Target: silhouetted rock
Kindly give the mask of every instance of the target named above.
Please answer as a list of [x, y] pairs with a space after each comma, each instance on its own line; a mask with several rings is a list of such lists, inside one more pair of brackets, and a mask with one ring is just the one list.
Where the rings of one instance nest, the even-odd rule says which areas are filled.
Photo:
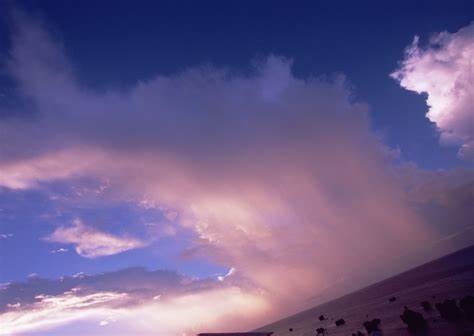
[[292, 332], [293, 330], [293, 328], [289, 328], [289, 331]]
[[326, 329], [322, 327], [318, 328], [317, 327], [316, 333], [317, 331], [317, 335], [325, 335], [326, 333]]
[[455, 300], [446, 299], [444, 302], [436, 303], [435, 306], [436, 308], [439, 312], [442, 318], [449, 320], [455, 320], [459, 319], [462, 315], [460, 310], [458, 306], [457, 305]]
[[365, 336], [365, 334], [360, 331], [357, 331], [357, 333], [352, 333], [352, 336]]
[[365, 321], [363, 324], [363, 325], [369, 334], [370, 334], [375, 331], [380, 331], [379, 326], [379, 325], [381, 322], [381, 320], [377, 318], [376, 318], [369, 321]]
[[474, 321], [474, 297], [470, 295], [466, 295], [468, 296], [464, 296], [460, 301], [459, 305], [460, 307], [464, 312], [466, 316], [466, 318], [472, 321]]
[[421, 313], [414, 311], [409, 309], [405, 306], [403, 314], [399, 316], [406, 325], [407, 325], [408, 329], [413, 331], [420, 330], [426, 328], [426, 323], [425, 319]]
[[397, 298], [393, 296], [394, 297], [390, 297], [389, 299], [389, 302], [395, 302]]
[[326, 319], [324, 315], [320, 315], [319, 318], [320, 321], [324, 321]]
[[341, 326], [345, 324], [345, 320], [342, 318], [341, 318], [337, 320], [336, 319], [335, 324], [337, 326]]
[[426, 311], [430, 311], [432, 310], [432, 306], [430, 302], [426, 301], [422, 301], [420, 304], [422, 308]]

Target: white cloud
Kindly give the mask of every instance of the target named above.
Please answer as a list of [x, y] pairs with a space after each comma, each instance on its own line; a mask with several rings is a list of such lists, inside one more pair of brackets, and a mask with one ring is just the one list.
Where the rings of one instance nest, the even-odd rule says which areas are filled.
[[474, 160], [474, 40], [474, 22], [455, 33], [442, 32], [433, 36], [427, 47], [420, 47], [419, 38], [415, 37], [413, 43], [407, 48], [405, 57], [398, 70], [390, 75], [399, 81], [401, 86], [408, 90], [427, 94], [427, 104], [429, 108], [427, 115], [428, 119], [435, 123], [441, 132], [441, 142], [460, 145], [459, 156], [465, 159]]
[[44, 239], [48, 241], [66, 244], [73, 244], [77, 253], [83, 257], [92, 258], [117, 254], [125, 251], [142, 247], [146, 245], [145, 243], [135, 238], [123, 236], [117, 236], [99, 231], [96, 229], [85, 225], [78, 219], [73, 221], [72, 226], [66, 227], [59, 227], [51, 234]]
[[6, 239], [10, 238], [14, 236], [12, 233], [3, 233], [1, 234], [0, 235], [0, 239]]
[[36, 297], [36, 302], [28, 307], [22, 308], [19, 303], [11, 310], [0, 315], [0, 335], [6, 335], [17, 334], [29, 331], [40, 331], [56, 327], [67, 322], [69, 323], [75, 320], [83, 320], [88, 318], [106, 316], [110, 314], [110, 305], [126, 298], [126, 294], [113, 292], [98, 292], [82, 296], [78, 296], [71, 292], [56, 296], [50, 296], [40, 295]]
[[231, 267], [225, 275], [220, 275], [217, 277], [218, 281], [223, 281], [228, 277], [234, 274], [235, 272], [235, 268]]
[[54, 249], [50, 251], [50, 253], [55, 254], [60, 253], [64, 253], [68, 252], [68, 249], [66, 248], [61, 248], [57, 249]]

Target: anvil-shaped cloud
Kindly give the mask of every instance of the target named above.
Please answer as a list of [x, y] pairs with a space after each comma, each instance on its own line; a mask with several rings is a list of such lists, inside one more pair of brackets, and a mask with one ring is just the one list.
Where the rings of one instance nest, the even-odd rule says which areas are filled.
[[[60, 180], [66, 182], [84, 175], [107, 180], [115, 187], [115, 198], [133, 199], [150, 207], [167, 208], [180, 225], [194, 231], [196, 238], [185, 252], [233, 268], [232, 272], [207, 288], [174, 293], [168, 300], [144, 301], [117, 285], [92, 291], [112, 301], [132, 296], [133, 304], [108, 305], [105, 301], [89, 310], [80, 303], [88, 297], [70, 290], [40, 298], [30, 307], [11, 308], [0, 317], [12, 331], [47, 327], [46, 320], [40, 325], [31, 322], [29, 315], [51, 307], [64, 307], [53, 325], [68, 323], [75, 316], [88, 319], [87, 310], [100, 317], [117, 312], [121, 332], [178, 334], [197, 328], [245, 329], [303, 307], [306, 299], [344, 280], [351, 279], [349, 289], [384, 276], [409, 265], [397, 256], [414, 253], [419, 245], [435, 241], [438, 237], [411, 205], [398, 176], [391, 165], [388, 150], [370, 128], [367, 105], [355, 103], [342, 75], [330, 79], [294, 77], [289, 59], [271, 56], [252, 67], [245, 76], [224, 69], [197, 67], [169, 77], [159, 76], [124, 90], [95, 91], [81, 84], [63, 51], [40, 25], [17, 15], [8, 69], [18, 86], [18, 96], [34, 108], [18, 118], [11, 117], [0, 121], [0, 186], [13, 189], [38, 188], [47, 183]], [[138, 241], [124, 243], [77, 225], [72, 230], [80, 236], [91, 231], [89, 244], [100, 243], [100, 253], [141, 246]], [[51, 235], [52, 239], [74, 243], [85, 256], [97, 255], [97, 250], [70, 236], [71, 229], [59, 228]], [[75, 315], [78, 301], [81, 314]]]

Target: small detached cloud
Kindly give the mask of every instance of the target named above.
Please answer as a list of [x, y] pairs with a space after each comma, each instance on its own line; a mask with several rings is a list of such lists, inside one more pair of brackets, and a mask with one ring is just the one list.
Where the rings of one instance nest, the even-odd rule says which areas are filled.
[[54, 249], [50, 251], [50, 253], [55, 254], [61, 253], [65, 253], [69, 251], [68, 250], [67, 248], [61, 248], [57, 249]]
[[7, 239], [13, 237], [13, 234], [11, 233], [1, 233], [0, 236], [0, 240], [5, 239]]
[[[144, 247], [146, 243], [138, 239], [126, 236], [118, 236], [103, 232], [91, 227], [85, 225], [78, 219], [73, 221], [72, 226], [66, 227], [59, 227], [51, 234], [45, 238], [46, 241], [67, 244], [73, 244], [77, 253], [83, 257], [90, 258], [94, 258], [113, 255], [133, 249]], [[66, 252], [66, 249], [60, 249], [55, 252]]]
[[405, 57], [398, 70], [391, 74], [400, 84], [405, 89], [419, 93], [426, 93], [429, 110], [426, 117], [436, 124], [441, 134], [441, 142], [448, 144], [461, 145], [458, 154], [462, 159], [474, 160], [474, 79], [474, 21], [471, 24], [454, 33], [443, 32], [435, 35], [431, 38], [428, 45], [424, 48], [419, 45], [419, 36], [415, 37], [413, 42], [406, 50]]
[[217, 277], [218, 281], [223, 281], [228, 277], [234, 274], [235, 272], [235, 268], [231, 267], [225, 275], [220, 275]]

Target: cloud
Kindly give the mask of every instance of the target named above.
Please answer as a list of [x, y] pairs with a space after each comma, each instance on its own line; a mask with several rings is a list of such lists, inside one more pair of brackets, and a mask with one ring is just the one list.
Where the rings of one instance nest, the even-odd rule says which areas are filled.
[[[18, 18], [8, 70], [18, 87], [17, 95], [34, 107], [29, 118], [7, 118], [0, 123], [0, 186], [13, 189], [39, 188], [54, 181], [69, 183], [81, 177], [91, 177], [107, 182], [111, 186], [105, 196], [166, 210], [168, 220], [191, 232], [191, 242], [182, 253], [184, 257], [196, 257], [234, 270], [210, 287], [181, 291], [167, 300], [163, 296], [151, 303], [145, 301], [123, 311], [123, 318], [102, 327], [154, 334], [177, 335], [191, 328], [214, 330], [220, 327], [253, 327], [309, 305], [307, 299], [346, 279], [345, 292], [394, 273], [412, 265], [396, 257], [402, 254], [415, 255], [421, 245], [440, 238], [412, 205], [390, 161], [391, 152], [371, 130], [367, 106], [353, 101], [350, 89], [342, 76], [327, 79], [314, 77], [300, 78], [293, 74], [291, 60], [273, 55], [250, 67], [246, 75], [212, 67], [196, 67], [171, 76], [158, 76], [123, 90], [96, 91], [79, 83], [62, 50], [41, 27], [23, 18]], [[78, 253], [87, 257], [111, 254], [144, 245], [141, 241], [128, 237], [117, 237], [76, 221], [72, 226], [59, 228], [49, 237], [51, 241], [74, 244]], [[118, 286], [105, 286], [95, 292], [110, 291]], [[179, 231], [172, 230], [173, 239], [181, 239]], [[332, 297], [343, 292], [331, 291]], [[150, 293], [149, 298], [162, 294]]]
[[73, 244], [75, 247], [75, 251], [80, 255], [87, 258], [94, 258], [112, 255], [120, 253], [145, 246], [146, 244], [138, 239], [124, 236], [120, 237], [107, 233], [102, 232], [94, 228], [86, 226], [78, 219], [73, 221], [72, 226], [66, 227], [59, 227], [51, 234], [45, 238], [46, 241], [67, 244]]
[[405, 89], [420, 93], [426, 93], [429, 110], [427, 114], [428, 119], [436, 124], [440, 131], [442, 143], [461, 145], [458, 155], [466, 160], [474, 160], [474, 112], [473, 108], [474, 100], [474, 22], [454, 33], [443, 32], [433, 36], [426, 47], [420, 47], [419, 42], [419, 37], [415, 37], [414, 41], [406, 50], [405, 57], [398, 70], [391, 74]]
[[75, 295], [75, 292], [67, 292], [62, 295], [53, 297], [44, 295], [39, 295], [35, 298], [36, 302], [26, 309], [24, 309], [18, 304], [9, 311], [0, 315], [0, 323], [2, 327], [0, 334], [8, 335], [13, 334], [36, 330], [36, 331], [54, 327], [64, 323], [76, 320], [81, 320], [93, 316], [102, 316], [106, 313], [108, 308], [104, 308], [105, 304], [109, 304], [125, 298], [124, 294], [112, 292], [100, 292], [82, 296]]
[[118, 271], [93, 275], [89, 275], [84, 273], [79, 273], [73, 276], [65, 276], [58, 279], [44, 279], [37, 275], [28, 278], [27, 282], [11, 282], [1, 287], [0, 304], [0, 312], [6, 312], [9, 304], [19, 303], [23, 307], [29, 307], [36, 302], [37, 296], [44, 296], [55, 297], [71, 291], [78, 295], [87, 295], [92, 293], [113, 291], [125, 293], [131, 298], [137, 300], [141, 300], [162, 294], [170, 295], [189, 290], [197, 290], [209, 287], [209, 283], [204, 280], [196, 280], [174, 272], [165, 270], [147, 271], [145, 268], [137, 267], [123, 269]]
[[0, 239], [7, 239], [13, 237], [13, 234], [11, 233], [1, 233], [0, 235]]
[[[244, 291], [242, 287], [231, 284], [227, 286], [217, 281], [208, 279], [194, 279], [169, 271], [148, 271], [142, 268], [130, 268], [119, 271], [94, 275], [84, 275], [51, 280], [37, 277], [25, 283], [17, 282], [6, 285], [0, 291], [0, 322], [2, 326], [0, 334], [9, 334], [35, 332], [54, 329], [60, 333], [61, 325], [79, 322], [83, 326], [87, 323], [108, 328], [99, 331], [95, 329], [96, 334], [117, 334], [168, 335], [181, 334], [185, 331], [192, 335], [212, 325], [227, 328], [237, 327], [232, 319], [242, 311], [246, 312], [250, 321], [263, 311], [270, 309], [261, 294], [248, 288]], [[84, 332], [83, 327], [78, 332], [68, 328], [68, 334], [80, 334]], [[240, 326], [249, 325], [248, 322]]]
[[61, 248], [57, 249], [54, 249], [50, 251], [50, 253], [55, 254], [60, 253], [64, 253], [68, 252], [68, 249], [66, 248]]

